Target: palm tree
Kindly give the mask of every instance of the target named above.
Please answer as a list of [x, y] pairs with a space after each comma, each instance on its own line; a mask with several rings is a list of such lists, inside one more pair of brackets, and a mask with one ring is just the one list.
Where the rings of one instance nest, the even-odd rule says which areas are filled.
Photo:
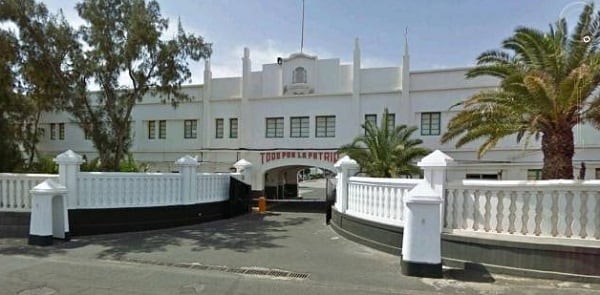
[[362, 126], [365, 130], [365, 134], [360, 136], [355, 137], [352, 143], [341, 147], [338, 151], [347, 155], [356, 161], [360, 166], [362, 171], [373, 177], [393, 177], [406, 176], [410, 177], [420, 173], [420, 169], [412, 164], [414, 160], [428, 154], [429, 150], [418, 146], [423, 142], [419, 139], [411, 139], [412, 133], [417, 130], [417, 127], [409, 127], [402, 125], [395, 127], [391, 126], [390, 117], [386, 108], [379, 128], [370, 121], [365, 122]]
[[512, 36], [502, 42], [502, 50], [493, 50], [485, 52], [478, 57], [476, 66], [467, 73], [468, 78], [491, 76], [501, 79], [497, 90], [480, 92], [458, 104], [463, 108], [448, 124], [448, 130], [442, 137], [442, 142], [445, 143], [457, 138], [456, 145], [458, 147], [475, 140], [483, 140], [478, 152], [479, 158], [497, 144], [500, 139], [510, 135], [516, 135], [517, 142], [529, 142], [532, 136], [537, 140], [541, 137], [541, 147], [544, 157], [542, 175], [543, 179], [573, 179], [572, 159], [574, 154], [574, 138], [573, 127], [580, 123], [589, 122], [600, 127], [600, 95], [599, 91], [600, 79], [600, 12], [596, 12], [592, 3], [585, 7], [573, 32], [569, 35], [565, 18], [550, 26], [549, 32], [543, 32], [535, 29], [522, 27], [517, 28]]

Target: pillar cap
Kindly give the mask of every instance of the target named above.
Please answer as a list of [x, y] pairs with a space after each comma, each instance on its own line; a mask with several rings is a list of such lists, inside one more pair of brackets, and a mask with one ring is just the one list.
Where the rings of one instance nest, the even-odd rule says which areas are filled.
[[453, 158], [452, 158], [446, 154], [439, 150], [435, 150], [435, 151], [426, 156], [420, 160], [417, 164], [420, 167], [426, 168], [427, 167], [445, 167], [453, 164], [454, 162]]
[[175, 163], [178, 166], [198, 166], [199, 164], [196, 158], [189, 155], [185, 155], [177, 160]]
[[236, 169], [243, 168], [248, 168], [253, 166], [253, 164], [248, 161], [244, 159], [240, 159], [240, 160], [233, 164], [233, 167], [238, 168]]
[[440, 204], [442, 201], [440, 197], [436, 193], [427, 182], [422, 181], [410, 191], [409, 190], [409, 194], [405, 201], [408, 204]]
[[69, 150], [66, 151], [58, 155], [54, 160], [54, 161], [60, 165], [61, 164], [79, 164], [83, 163], [83, 159], [82, 156], [69, 149]]
[[43, 195], [48, 194], [52, 194], [67, 193], [67, 188], [63, 185], [58, 183], [51, 179], [46, 179], [46, 180], [32, 188], [29, 193], [36, 194], [41, 194]]
[[338, 160], [334, 165], [335, 168], [358, 168], [360, 167], [358, 163], [353, 159], [352, 159], [347, 155]]

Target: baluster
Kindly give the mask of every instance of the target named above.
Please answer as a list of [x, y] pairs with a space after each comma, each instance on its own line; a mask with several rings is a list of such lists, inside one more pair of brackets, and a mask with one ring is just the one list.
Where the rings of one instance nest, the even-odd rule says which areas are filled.
[[571, 234], [569, 237], [577, 238], [581, 238], [582, 225], [581, 224], [581, 213], [582, 197], [583, 191], [577, 190], [572, 190], [570, 193], [572, 197], [572, 211]]
[[552, 204], [550, 208], [551, 208], [551, 230], [550, 232], [553, 237], [555, 237], [559, 235], [559, 203], [560, 199], [559, 192], [557, 191], [553, 191], [549, 194], [551, 194]]
[[464, 196], [470, 192], [469, 190], [465, 190], [461, 193], [463, 194], [458, 194], [455, 196], [454, 209], [454, 218], [455, 222], [454, 227], [456, 229], [462, 229], [463, 227], [464, 220], [463, 219], [463, 212]]
[[384, 202], [383, 198], [383, 194], [382, 187], [376, 186], [375, 185], [377, 200], [378, 198], [377, 214], [375, 215], [379, 218], [382, 218], [383, 216], [383, 202]]
[[574, 194], [570, 191], [561, 191], [559, 198], [560, 202], [559, 212], [560, 220], [559, 225], [563, 225], [565, 228], [559, 227], [559, 235], [563, 235], [568, 238], [572, 237], [573, 233], [573, 227], [574, 214], [573, 210]]
[[466, 229], [471, 230], [473, 226], [473, 198], [476, 191], [477, 190], [475, 190], [467, 192], [463, 192], [463, 204], [462, 217], [461, 219], [463, 220], [462, 225], [462, 229]]
[[533, 206], [531, 204], [531, 193], [527, 191], [528, 192], [519, 192], [519, 196], [522, 202], [521, 211], [522, 211], [521, 222], [520, 233], [524, 235], [531, 234], [535, 226], [534, 220], [534, 211], [532, 210]]
[[517, 205], [518, 201], [520, 203], [522, 199], [521, 196], [521, 192], [512, 191], [510, 194], [510, 200], [509, 198], [510, 203], [508, 209], [509, 213], [508, 214], [508, 231], [511, 235], [518, 231], [521, 227], [521, 218], [518, 218], [522, 215], [522, 211], [518, 211]]
[[7, 180], [0, 179], [0, 187], [1, 191], [0, 198], [0, 208], [8, 208], [8, 197], [7, 184]]
[[446, 197], [445, 208], [445, 220], [444, 224], [445, 228], [451, 229], [455, 228], [453, 226], [454, 222], [453, 213], [454, 215], [452, 208], [453, 208], [454, 198], [455, 195], [459, 193], [457, 189], [453, 189]]
[[473, 194], [473, 202], [472, 209], [473, 223], [471, 228], [469, 228], [475, 231], [476, 231], [480, 230], [483, 226], [483, 218], [482, 214], [483, 210], [483, 205], [481, 201], [481, 191], [478, 189], [476, 189]]
[[15, 206], [17, 209], [21, 209], [23, 208], [22, 191], [21, 187], [22, 185], [22, 180], [21, 182], [18, 178], [16, 179], [15, 180], [15, 195], [16, 199]]
[[581, 228], [579, 233], [579, 237], [583, 239], [588, 238], [593, 231], [592, 222], [589, 222], [588, 214], [588, 208], [592, 209], [590, 198], [590, 192], [586, 191], [582, 191], [580, 197], [581, 195], [580, 204], [580, 222]]
[[496, 207], [495, 218], [495, 227], [494, 227], [497, 233], [502, 233], [504, 229], [503, 227], [504, 211], [504, 203], [505, 195], [503, 191], [497, 191], [496, 194], [496, 204], [495, 209]]
[[390, 218], [395, 221], [396, 221], [398, 216], [397, 213], [397, 201], [398, 203], [397, 193], [399, 189], [397, 187], [393, 187], [391, 188], [390, 189], [390, 210], [391, 210], [390, 214]]
[[404, 199], [405, 191], [407, 191], [403, 188], [401, 188], [397, 190], [397, 199], [396, 208], [397, 218], [400, 222], [400, 226], [404, 226], [403, 218], [404, 216], [403, 212], [404, 208]]
[[551, 191], [539, 191], [538, 193], [539, 201], [538, 199], [540, 209], [539, 210], [539, 222], [536, 214], [536, 222], [539, 223], [539, 234], [537, 235], [544, 236], [551, 236], [552, 234], [553, 223], [551, 219], [552, 215], [553, 196]]
[[366, 192], [366, 187], [362, 184], [360, 184], [359, 187], [359, 194], [361, 202], [361, 209], [360, 213], [362, 214], [366, 214], [367, 210], [368, 202], [368, 196]]
[[485, 195], [485, 202], [484, 209], [485, 207], [484, 220], [484, 229], [487, 233], [488, 232], [490, 231], [492, 227], [491, 222], [492, 210], [492, 192], [488, 190], [487, 190], [484, 195]]

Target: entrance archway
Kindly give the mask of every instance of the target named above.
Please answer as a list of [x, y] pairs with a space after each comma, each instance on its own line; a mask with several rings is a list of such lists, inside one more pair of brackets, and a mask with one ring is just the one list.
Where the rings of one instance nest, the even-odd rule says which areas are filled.
[[265, 171], [263, 176], [264, 188], [264, 194], [267, 199], [290, 200], [296, 200], [309, 199], [315, 201], [325, 201], [325, 197], [328, 188], [331, 189], [334, 187], [331, 183], [336, 174], [333, 171], [319, 167], [300, 165], [291, 165], [287, 166], [276, 167]]

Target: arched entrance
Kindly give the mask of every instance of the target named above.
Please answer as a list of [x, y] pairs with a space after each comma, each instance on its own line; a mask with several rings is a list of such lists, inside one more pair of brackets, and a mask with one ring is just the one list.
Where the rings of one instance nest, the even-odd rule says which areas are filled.
[[332, 190], [335, 186], [333, 184], [333, 179], [336, 175], [333, 171], [319, 167], [300, 165], [292, 165], [273, 168], [264, 172], [264, 194], [267, 199], [288, 200], [302, 200], [325, 201], [327, 192]]
[[[299, 188], [298, 184], [304, 180], [312, 180], [312, 178], [328, 178], [329, 181], [320, 180], [316, 181], [317, 188], [321, 189], [324, 193], [318, 198], [325, 201], [325, 190], [328, 186], [327, 182], [331, 182], [331, 178], [335, 177], [335, 170], [333, 166], [334, 162], [333, 159], [329, 161], [325, 161], [314, 159], [303, 159], [287, 158], [266, 163], [262, 165], [259, 176], [262, 183], [264, 195], [269, 199], [290, 200], [300, 200]], [[306, 171], [313, 171], [312, 176]], [[318, 186], [319, 182], [323, 185]]]

